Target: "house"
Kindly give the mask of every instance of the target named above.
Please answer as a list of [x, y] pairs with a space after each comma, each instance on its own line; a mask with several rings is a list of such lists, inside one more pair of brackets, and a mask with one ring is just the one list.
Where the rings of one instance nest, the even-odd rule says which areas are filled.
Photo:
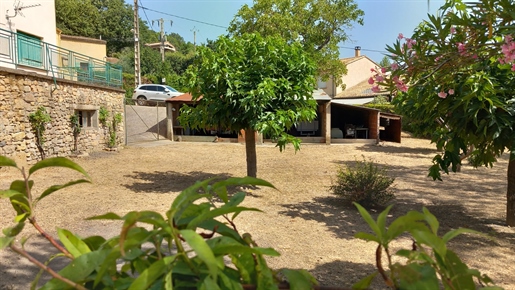
[[[63, 156], [103, 149], [107, 145], [109, 132], [99, 120], [101, 107], [110, 114], [123, 114], [124, 111], [121, 68], [104, 61], [106, 44], [101, 41], [71, 36], [64, 36], [56, 29], [55, 0], [35, 1], [1, 0], [0, 5], [0, 13], [6, 13], [0, 19], [0, 154], [21, 162], [32, 163], [44, 158], [37, 146], [42, 145], [46, 157]], [[40, 108], [44, 108], [52, 120], [45, 126], [44, 143], [38, 140], [28, 117]], [[70, 120], [73, 115], [78, 116], [81, 131], [76, 140]], [[123, 123], [116, 128], [117, 136], [115, 143], [120, 144], [124, 143]]]
[[[401, 142], [401, 116], [394, 114], [382, 112], [376, 109], [364, 107], [360, 105], [370, 102], [377, 96], [389, 96], [387, 92], [376, 93], [371, 90], [372, 86], [368, 83], [368, 79], [373, 75], [371, 68], [380, 67], [369, 58], [361, 55], [359, 46], [354, 57], [340, 60], [347, 65], [348, 73], [342, 77], [342, 81], [345, 85], [345, 89], [336, 86], [332, 80], [325, 82], [318, 82], [319, 88], [313, 92], [313, 96], [317, 103], [317, 115], [314, 121], [308, 122], [301, 122], [287, 132], [299, 138], [305, 143], [323, 143], [327, 144], [356, 142], [363, 143], [376, 143], [380, 141]], [[167, 130], [169, 139], [174, 140], [180, 139], [186, 141], [215, 141], [245, 142], [241, 135], [214, 128], [198, 131], [192, 131], [180, 125], [177, 120], [177, 116], [182, 105], [187, 104], [192, 104], [191, 94], [185, 94], [180, 96], [167, 100], [168, 123]]]

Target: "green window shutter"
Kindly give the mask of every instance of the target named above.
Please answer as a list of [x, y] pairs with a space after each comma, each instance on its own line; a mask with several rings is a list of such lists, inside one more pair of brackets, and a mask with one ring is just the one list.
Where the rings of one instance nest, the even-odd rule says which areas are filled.
[[43, 46], [41, 40], [35, 37], [25, 34], [17, 32], [17, 37], [18, 62], [20, 64], [32, 66], [37, 67], [43, 67]]

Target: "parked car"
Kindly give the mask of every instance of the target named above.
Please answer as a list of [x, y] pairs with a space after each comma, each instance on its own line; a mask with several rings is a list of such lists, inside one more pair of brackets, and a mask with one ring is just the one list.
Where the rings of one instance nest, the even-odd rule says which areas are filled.
[[143, 84], [145, 85], [140, 85], [136, 87], [133, 94], [132, 99], [135, 100], [138, 105], [145, 105], [147, 100], [159, 101], [163, 101], [170, 98], [184, 94], [178, 91], [171, 87], [166, 85], [150, 84]]

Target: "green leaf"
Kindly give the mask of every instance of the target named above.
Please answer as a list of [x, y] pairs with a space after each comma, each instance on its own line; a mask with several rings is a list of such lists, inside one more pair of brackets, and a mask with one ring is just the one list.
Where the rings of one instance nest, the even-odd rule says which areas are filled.
[[227, 206], [221, 206], [223, 207], [213, 209], [209, 211], [204, 212], [189, 222], [187, 226], [188, 229], [194, 229], [202, 222], [206, 220], [209, 220], [214, 218], [220, 216], [230, 213], [239, 213], [243, 211], [255, 211], [262, 212], [258, 209], [254, 208], [239, 207]]
[[367, 241], [374, 241], [378, 243], [382, 243], [381, 242], [377, 236], [367, 233], [361, 232], [359, 232], [355, 234], [354, 237], [360, 239]]
[[121, 220], [122, 218], [118, 215], [114, 213], [110, 212], [102, 215], [94, 216], [86, 218], [86, 220]]
[[200, 290], [219, 290], [220, 288], [215, 280], [212, 276], [206, 276], [200, 283]]
[[[93, 271], [99, 267], [104, 261], [107, 255], [109, 250], [103, 250], [86, 253], [75, 259], [68, 265], [59, 272], [59, 274], [68, 279], [77, 283], [81, 284], [86, 281]], [[40, 290], [67, 289], [72, 289], [72, 287], [58, 279], [53, 278], [43, 286]]]
[[134, 281], [129, 288], [129, 290], [133, 290], [146, 289], [150, 286], [159, 278], [164, 274], [169, 272], [169, 265], [174, 262], [177, 256], [167, 256], [162, 259], [155, 262], [138, 276]]
[[476, 234], [479, 235], [486, 236], [486, 235], [480, 232], [474, 230], [463, 228], [457, 228], [459, 229], [455, 229], [448, 232], [442, 237], [442, 240], [446, 243], [448, 242], [459, 235], [466, 233]]
[[286, 269], [282, 269], [281, 268], [280, 273], [284, 274], [287, 279], [288, 282], [291, 290], [297, 290], [312, 289], [313, 285], [317, 284], [315, 278], [305, 270], [296, 270]]
[[356, 206], [359, 212], [363, 218], [367, 223], [376, 235], [378, 240], [382, 241], [382, 232], [378, 225], [376, 223], [365, 208], [364, 208], [359, 204], [355, 202], [353, 204]]
[[188, 244], [195, 252], [200, 259], [205, 263], [209, 270], [209, 274], [216, 279], [218, 272], [219, 274], [219, 269], [218, 263], [211, 249], [203, 238], [198, 234], [195, 231], [186, 229], [180, 231], [181, 236], [185, 239]]
[[451, 281], [451, 282], [455, 289], [475, 289], [475, 285], [472, 274], [470, 274], [469, 269], [453, 251], [448, 250], [445, 258], [447, 262], [446, 264], [447, 268], [450, 273], [450, 277], [448, 277]]
[[432, 248], [438, 254], [443, 257], [447, 256], [446, 255], [447, 248], [443, 240], [434, 234], [430, 232], [417, 230], [412, 230], [411, 233], [415, 240], [419, 243], [425, 244]]
[[13, 196], [19, 195], [23, 195], [22, 193], [16, 190], [8, 189], [10, 190], [4, 190], [0, 191], [0, 198], [11, 198]]
[[0, 154], [0, 167], [1, 167], [5, 166], [18, 168], [16, 163], [15, 161], [4, 156], [1, 156]]
[[77, 171], [81, 173], [86, 177], [91, 180], [91, 179], [85, 170], [77, 164], [69, 159], [62, 157], [52, 157], [54, 158], [49, 158], [42, 160], [38, 162], [29, 169], [29, 177], [37, 171], [44, 168], [51, 167], [63, 167], [71, 169]]
[[0, 250], [2, 250], [10, 245], [15, 239], [14, 235], [13, 237], [0, 237]]
[[[379, 214], [377, 221], [377, 225], [379, 229], [381, 231], [381, 235], [383, 238], [386, 234], [386, 220], [387, 216], [393, 205], [391, 205], [389, 206]], [[384, 243], [389, 241], [382, 241]]]
[[61, 242], [70, 253], [71, 254], [76, 258], [82, 255], [83, 254], [91, 252], [90, 248], [88, 247], [86, 243], [69, 231], [65, 229], [57, 228], [58, 235]]
[[[396, 272], [399, 276], [399, 283], [400, 289], [416, 290], [420, 289], [424, 290], [428, 290], [439, 289], [439, 281], [434, 268], [429, 265], [425, 264], [410, 263], [410, 264], [403, 266], [399, 267]], [[464, 288], [462, 289], [469, 289], [469, 288]], [[476, 288], [470, 288], [471, 290]]]
[[63, 185], [54, 185], [45, 190], [39, 197], [35, 199], [35, 202], [37, 202], [47, 196], [60, 189], [68, 187], [72, 185], [83, 183], [90, 183], [91, 181], [83, 179], [79, 179], [81, 180], [77, 180], [69, 182]]
[[433, 234], [437, 235], [438, 230], [439, 226], [439, 223], [436, 217], [432, 214], [431, 214], [427, 208], [423, 207], [423, 212], [425, 219], [425, 220], [429, 225], [430, 226], [433, 233]]
[[353, 285], [352, 284], [352, 289], [355, 290], [362, 290], [369, 289], [370, 285], [375, 277], [376, 277], [378, 273], [377, 271], [369, 275], [362, 279], [358, 282]]
[[10, 237], [14, 237], [18, 235], [23, 229], [25, 225], [25, 223], [24, 222], [20, 222], [13, 227], [4, 228], [2, 231], [5, 236]]

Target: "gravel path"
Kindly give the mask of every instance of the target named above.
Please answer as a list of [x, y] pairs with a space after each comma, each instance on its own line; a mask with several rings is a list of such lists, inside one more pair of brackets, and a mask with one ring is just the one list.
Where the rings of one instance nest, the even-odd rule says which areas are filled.
[[[388, 167], [391, 175], [395, 177], [396, 203], [388, 220], [392, 220], [410, 210], [421, 210], [424, 205], [439, 218], [442, 234], [452, 228], [467, 227], [488, 234], [492, 239], [469, 235], [453, 240], [450, 247], [458, 252], [468, 265], [481, 270], [506, 289], [515, 289], [515, 229], [504, 226], [507, 158], [503, 157], [493, 168], [472, 168], [464, 165], [462, 172], [445, 176], [443, 182], [432, 181], [426, 174], [436, 150], [428, 141], [405, 137], [402, 144], [385, 143], [378, 145], [349, 144], [339, 145], [305, 145], [296, 154], [291, 147], [282, 153], [271, 145], [257, 146], [258, 176], [274, 184], [278, 189], [254, 189], [244, 202], [245, 206], [261, 208], [265, 213], [246, 213], [239, 216], [236, 223], [240, 232], [250, 232], [260, 246], [276, 248], [282, 255], [268, 261], [273, 268], [287, 267], [307, 269], [318, 278], [322, 285], [348, 287], [373, 271], [375, 245], [358, 240], [353, 237], [355, 233], [369, 229], [353, 207], [344, 205], [327, 190], [339, 166], [350, 164], [363, 156]], [[56, 235], [55, 227], [66, 228], [82, 236], [97, 235], [111, 236], [119, 233], [120, 224], [102, 221], [83, 221], [87, 217], [111, 211], [122, 214], [132, 210], [152, 210], [164, 213], [177, 193], [199, 180], [216, 176], [244, 176], [246, 172], [244, 146], [240, 144], [175, 142], [157, 147], [128, 147], [118, 152], [97, 152], [75, 160], [91, 174], [94, 183], [78, 185], [54, 194], [41, 202], [37, 209], [38, 221], [52, 235]], [[5, 250], [0, 252], [0, 289], [27, 289], [35, 274], [34, 268], [22, 259]], [[34, 175], [36, 191], [78, 176], [68, 170], [52, 169]], [[50, 249], [39, 236], [32, 236], [27, 245], [27, 249], [43, 260]], [[0, 227], [4, 228], [11, 223], [14, 212], [6, 200], [0, 200]], [[11, 169], [0, 168], [0, 188], [6, 188], [17, 172]], [[406, 239], [397, 242], [394, 246], [409, 247], [410, 241]], [[383, 289], [381, 281], [375, 281], [373, 289]]]

